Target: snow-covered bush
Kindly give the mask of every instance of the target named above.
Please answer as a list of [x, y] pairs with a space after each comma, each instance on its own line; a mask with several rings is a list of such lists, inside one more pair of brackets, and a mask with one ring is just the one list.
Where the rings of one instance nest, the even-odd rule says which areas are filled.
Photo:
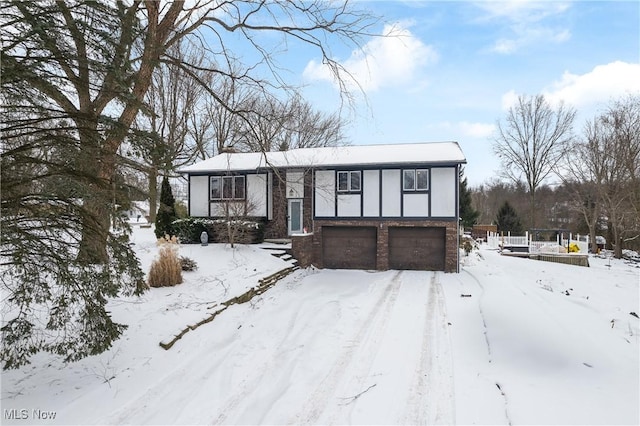
[[180, 257], [181, 267], [182, 271], [193, 271], [197, 269], [197, 263], [192, 259], [188, 257]]
[[172, 222], [173, 229], [180, 242], [184, 244], [200, 244], [201, 242], [200, 237], [203, 231], [209, 235], [209, 242], [214, 241], [214, 233], [213, 229], [214, 221], [210, 219], [189, 217], [183, 219], [179, 219]]

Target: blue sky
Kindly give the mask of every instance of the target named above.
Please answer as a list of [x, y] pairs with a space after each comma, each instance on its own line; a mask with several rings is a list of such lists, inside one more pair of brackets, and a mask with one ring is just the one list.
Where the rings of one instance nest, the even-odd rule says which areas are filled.
[[[477, 185], [497, 176], [499, 164], [492, 151], [492, 131], [518, 94], [545, 94], [551, 102], [563, 101], [577, 108], [576, 132], [580, 131], [586, 119], [591, 117], [611, 100], [626, 93], [640, 93], [640, 1], [603, 2], [581, 1], [553, 1], [535, 2], [521, 1], [444, 2], [422, 1], [359, 1], [354, 5], [384, 18], [376, 30], [381, 34], [393, 30], [398, 37], [364, 39], [364, 54], [353, 51], [353, 46], [332, 45], [334, 55], [357, 77], [367, 96], [357, 95], [355, 109], [349, 114], [350, 124], [346, 132], [351, 144], [399, 143], [451, 140], [459, 141], [468, 161], [465, 173], [471, 185]], [[279, 59], [305, 86], [306, 98], [320, 109], [331, 111], [339, 107], [338, 92], [319, 62], [320, 58], [311, 49], [293, 50]]]

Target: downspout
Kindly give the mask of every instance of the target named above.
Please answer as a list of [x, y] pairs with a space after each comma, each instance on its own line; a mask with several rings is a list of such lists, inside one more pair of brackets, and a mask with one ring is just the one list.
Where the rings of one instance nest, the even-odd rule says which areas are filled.
[[459, 199], [460, 193], [459, 191], [460, 187], [460, 164], [457, 164], [456, 169], [456, 183], [455, 187], [456, 193], [456, 244], [457, 273], [460, 273], [460, 246], [459, 248], [460, 237], [459, 233], [460, 229], [460, 209], [459, 205], [460, 201]]

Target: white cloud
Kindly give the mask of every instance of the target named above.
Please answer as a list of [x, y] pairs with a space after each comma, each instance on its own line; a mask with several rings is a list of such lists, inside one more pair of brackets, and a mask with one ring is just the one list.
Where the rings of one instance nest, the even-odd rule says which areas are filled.
[[512, 107], [517, 103], [519, 95], [513, 90], [511, 90], [504, 94], [503, 95], [501, 101], [502, 109], [505, 111], [509, 110]]
[[481, 139], [485, 139], [492, 136], [496, 128], [495, 124], [478, 122], [461, 121], [457, 122], [445, 121], [429, 125], [426, 127], [430, 130], [445, 131], [450, 135], [457, 137], [464, 137]]
[[[408, 85], [416, 83], [420, 78], [420, 71], [424, 66], [438, 61], [438, 55], [434, 48], [425, 44], [408, 30], [409, 24], [405, 22], [385, 26], [381, 37], [374, 38], [363, 46], [362, 50], [353, 51], [350, 57], [341, 63], [345, 68], [365, 91], [374, 91], [383, 87]], [[333, 81], [333, 77], [327, 66], [312, 60], [307, 65], [304, 71], [304, 77], [313, 80], [322, 80]]]
[[484, 10], [487, 14], [484, 19], [506, 18], [511, 21], [518, 22], [535, 22], [540, 21], [548, 17], [563, 13], [569, 9], [571, 5], [571, 1], [550, 1], [528, 0], [509, 0], [507, 1], [485, 1], [475, 2], [476, 6]]
[[477, 138], [487, 138], [491, 136], [494, 132], [496, 128], [495, 124], [487, 123], [469, 122], [464, 121], [457, 124], [461, 129], [464, 135], [467, 136]]
[[491, 51], [502, 54], [510, 54], [515, 52], [526, 46], [541, 42], [561, 43], [571, 39], [571, 32], [565, 29], [559, 30], [548, 28], [534, 27], [530, 27], [515, 25], [513, 29], [515, 36], [514, 38], [502, 38], [496, 41], [490, 49]]
[[640, 93], [640, 64], [618, 61], [594, 67], [592, 71], [579, 75], [565, 71], [561, 79], [542, 92], [552, 104], [563, 101], [576, 107], [592, 105], [599, 103], [605, 103], [613, 99], [629, 93]]
[[543, 22], [561, 15], [570, 8], [570, 2], [559, 2], [519, 0], [509, 1], [490, 1], [478, 2], [474, 4], [486, 13], [478, 21], [487, 22], [492, 25], [504, 23], [510, 35], [499, 39], [488, 50], [502, 54], [511, 54], [525, 47], [538, 43], [561, 43], [571, 39], [571, 32], [562, 26], [551, 26]]

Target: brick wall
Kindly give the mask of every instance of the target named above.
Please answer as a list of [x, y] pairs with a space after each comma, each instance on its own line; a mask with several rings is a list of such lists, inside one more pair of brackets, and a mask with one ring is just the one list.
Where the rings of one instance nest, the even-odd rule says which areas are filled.
[[303, 268], [310, 266], [313, 262], [313, 242], [314, 234], [301, 234], [292, 236], [292, 253], [295, 258], [298, 262], [298, 265]]
[[312, 248], [313, 254], [313, 264], [321, 268], [323, 267], [322, 252], [322, 228], [325, 226], [356, 226], [377, 227], [377, 243], [376, 264], [378, 270], [385, 270], [389, 269], [389, 258], [388, 231], [389, 227], [441, 227], [445, 228], [445, 272], [458, 272], [458, 244], [457, 227], [455, 221], [413, 220], [407, 220], [397, 219], [391, 220], [369, 219], [343, 220], [315, 220], [313, 244]]
[[[279, 170], [273, 173], [272, 189], [273, 197], [273, 217], [271, 221], [268, 221], [265, 230], [265, 238], [288, 238], [288, 201], [286, 191], [286, 170]], [[312, 208], [311, 171], [305, 171], [304, 180], [303, 213], [303, 225], [310, 233], [313, 225]]]

